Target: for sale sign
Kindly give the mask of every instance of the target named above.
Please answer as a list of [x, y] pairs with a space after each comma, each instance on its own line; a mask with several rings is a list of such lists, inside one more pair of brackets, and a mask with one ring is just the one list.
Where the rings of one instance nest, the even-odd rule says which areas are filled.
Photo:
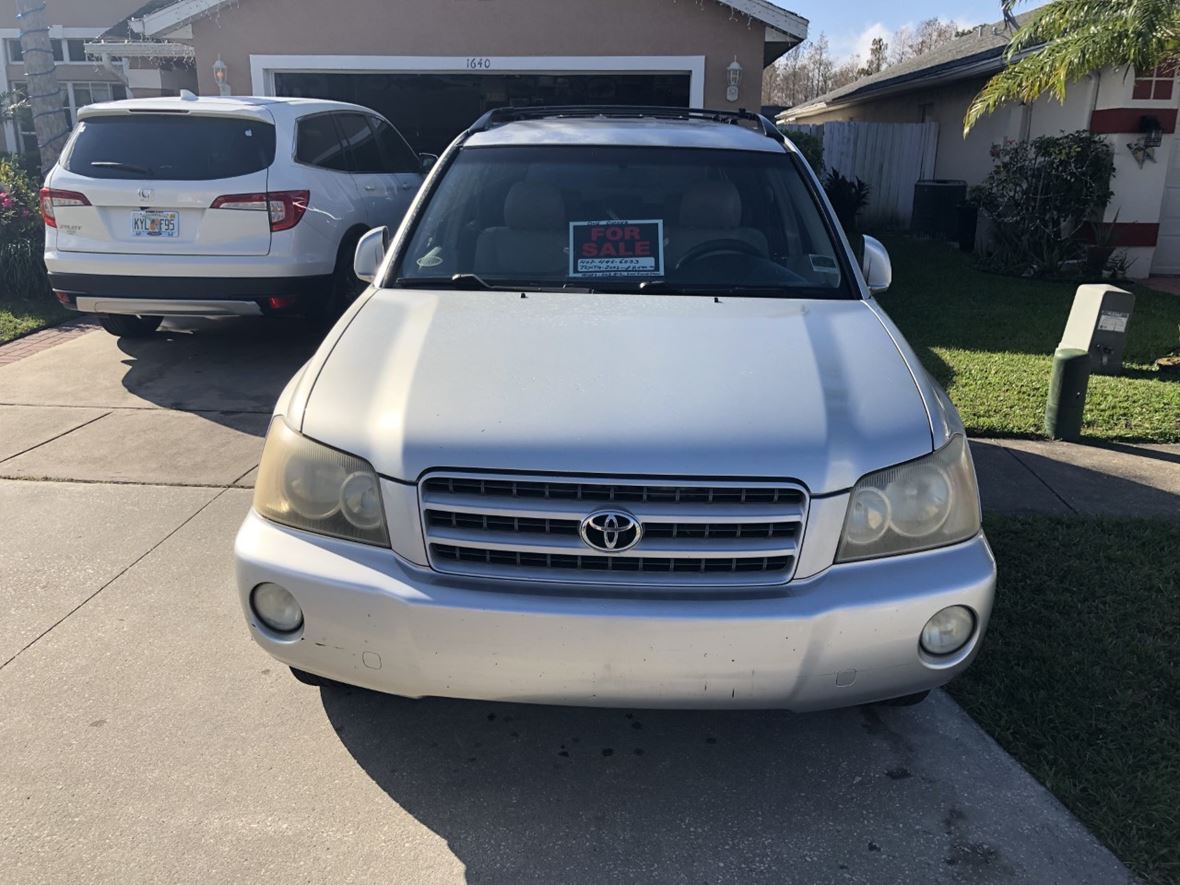
[[664, 255], [663, 220], [622, 221], [618, 220], [570, 222], [570, 277], [661, 277], [664, 273]]

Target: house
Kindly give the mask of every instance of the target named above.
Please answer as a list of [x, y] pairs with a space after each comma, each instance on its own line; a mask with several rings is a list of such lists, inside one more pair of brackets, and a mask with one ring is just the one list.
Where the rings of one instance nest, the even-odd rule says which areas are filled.
[[117, 49], [113, 32], [106, 48], [130, 59], [191, 50], [200, 93], [305, 96], [353, 101], [374, 108], [394, 121], [418, 151], [438, 152], [487, 108], [509, 105], [564, 104], [654, 104], [718, 108], [760, 107], [762, 70], [807, 37], [807, 20], [765, 0], [417, 0], [178, 0], [149, 4], [141, 16], [132, 18]]
[[[48, 5], [51, 43], [65, 111], [71, 126], [78, 108], [94, 102], [122, 99], [132, 94], [139, 96], [176, 92], [171, 82], [161, 82], [158, 63], [154, 61], [139, 62], [134, 66], [122, 57], [90, 53], [91, 44], [101, 39], [118, 21], [127, 19], [143, 7], [143, 0], [53, 0]], [[0, 94], [10, 93], [26, 94], [26, 71], [15, 4], [10, 0], [0, 5]], [[37, 151], [31, 113], [24, 109], [0, 126], [0, 152], [31, 153]], [[190, 73], [189, 83], [195, 85], [195, 76]]]
[[993, 167], [993, 144], [1085, 129], [1108, 136], [1115, 149], [1114, 195], [1104, 220], [1113, 223], [1113, 241], [1128, 252], [1130, 276], [1145, 277], [1154, 274], [1180, 274], [1180, 150], [1175, 149], [1177, 113], [1180, 102], [1175, 65], [1144, 72], [1110, 69], [1100, 70], [1069, 86], [1064, 104], [1046, 96], [1030, 104], [1013, 104], [980, 121], [965, 139], [961, 133], [967, 107], [989, 78], [1005, 66], [1003, 55], [1014, 32], [1001, 23], [972, 30], [934, 50], [783, 112], [778, 118], [782, 123], [817, 124], [834, 121], [917, 123], [935, 121], [939, 127], [933, 177], [981, 183]]

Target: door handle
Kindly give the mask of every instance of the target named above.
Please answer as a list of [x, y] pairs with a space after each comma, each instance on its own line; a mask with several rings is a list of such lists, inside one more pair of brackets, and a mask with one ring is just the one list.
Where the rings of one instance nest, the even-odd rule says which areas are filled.
[[363, 189], [368, 192], [372, 192], [377, 190], [377, 187], [374, 185], [368, 184], [363, 186]]

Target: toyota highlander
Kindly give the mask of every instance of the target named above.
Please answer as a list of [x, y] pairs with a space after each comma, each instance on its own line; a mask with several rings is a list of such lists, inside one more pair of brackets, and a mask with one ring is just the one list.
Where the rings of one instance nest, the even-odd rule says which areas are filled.
[[889, 286], [892, 270], [882, 244], [865, 237], [859, 261], [807, 163], [770, 122], [753, 114], [676, 109], [552, 108], [494, 110], [459, 137], [436, 166], [397, 232], [371, 231], [356, 248], [355, 271], [370, 284], [282, 394], [269, 429], [252, 508], [236, 540], [240, 601], [254, 640], [305, 682], [344, 682], [398, 695], [584, 705], [819, 709], [880, 701], [911, 702], [965, 670], [978, 651], [992, 605], [996, 566], [983, 533], [975, 473], [962, 422], [874, 296]]

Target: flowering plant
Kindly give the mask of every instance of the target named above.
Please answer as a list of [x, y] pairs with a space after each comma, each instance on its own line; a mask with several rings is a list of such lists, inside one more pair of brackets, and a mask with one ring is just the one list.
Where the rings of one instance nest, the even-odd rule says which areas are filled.
[[39, 247], [43, 242], [43, 224], [39, 210], [37, 188], [28, 174], [10, 159], [0, 158], [0, 243], [8, 244], [20, 241], [31, 241]]

